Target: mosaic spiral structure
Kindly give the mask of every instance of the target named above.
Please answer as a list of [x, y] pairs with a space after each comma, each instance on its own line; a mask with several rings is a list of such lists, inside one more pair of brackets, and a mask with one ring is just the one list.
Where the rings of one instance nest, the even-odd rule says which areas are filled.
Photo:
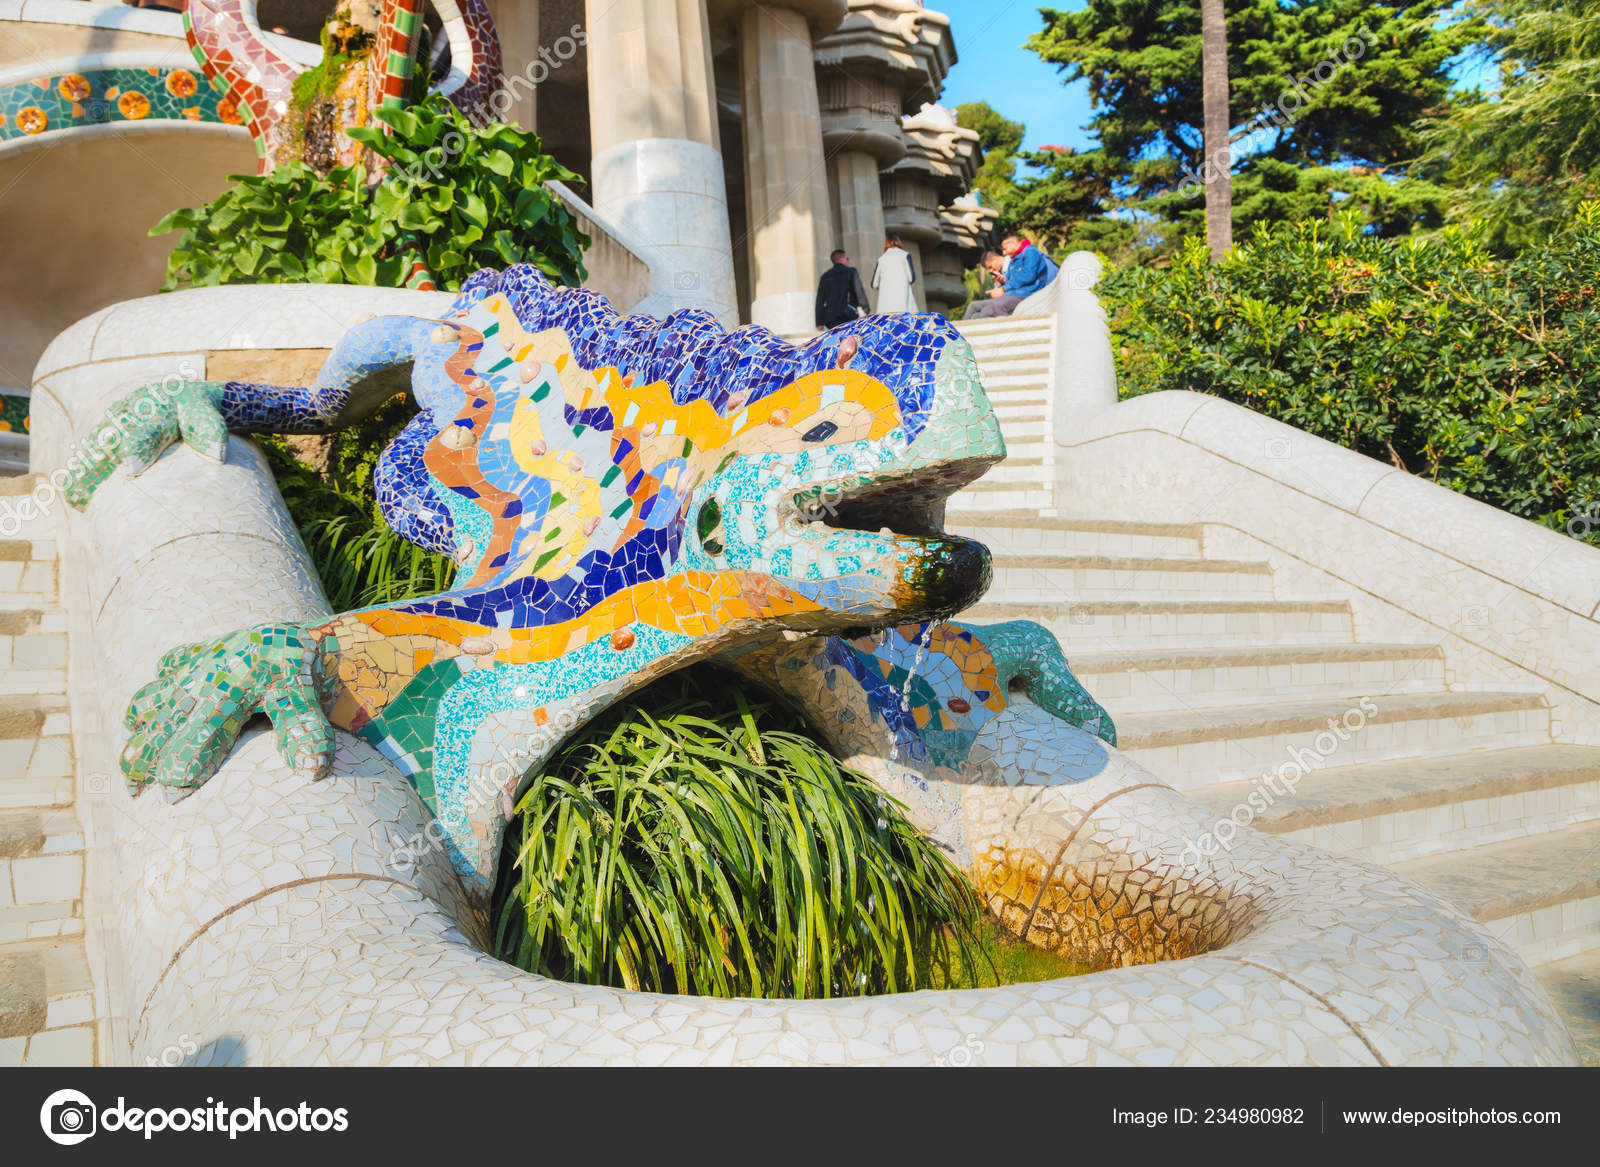
[[[276, 51], [258, 26], [255, 0], [184, 0], [183, 17], [186, 40], [201, 70], [221, 95], [225, 117], [241, 119], [250, 131], [261, 174], [272, 170], [287, 133], [286, 118], [293, 100], [292, 83], [305, 70]], [[485, 0], [432, 0], [452, 49], [452, 70], [438, 89], [467, 115], [493, 119], [488, 100], [501, 84], [501, 53]], [[356, 124], [363, 124], [366, 111], [375, 105], [402, 105], [411, 86], [422, 24], [422, 0], [384, 0], [378, 35], [374, 92], [366, 94]]]

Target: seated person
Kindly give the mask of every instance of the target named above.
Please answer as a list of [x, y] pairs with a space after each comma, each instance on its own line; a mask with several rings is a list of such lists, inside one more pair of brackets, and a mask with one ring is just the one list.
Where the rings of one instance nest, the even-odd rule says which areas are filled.
[[972, 303], [964, 315], [964, 319], [976, 319], [1010, 315], [1023, 299], [1047, 286], [1059, 271], [1058, 266], [1036, 246], [1018, 234], [1012, 233], [1004, 237], [1001, 244], [1006, 260], [1003, 277], [997, 277], [997, 287], [990, 290], [988, 301]]

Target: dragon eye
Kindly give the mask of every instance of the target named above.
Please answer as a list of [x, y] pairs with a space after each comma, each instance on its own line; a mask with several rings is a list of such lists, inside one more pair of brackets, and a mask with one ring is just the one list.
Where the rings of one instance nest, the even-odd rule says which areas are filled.
[[720, 555], [724, 548], [724, 531], [720, 506], [714, 497], [701, 508], [697, 523], [697, 532], [703, 548], [707, 554], [713, 556]]
[[838, 429], [837, 424], [831, 421], [824, 421], [810, 429], [801, 437], [804, 442], [820, 442], [833, 435]]

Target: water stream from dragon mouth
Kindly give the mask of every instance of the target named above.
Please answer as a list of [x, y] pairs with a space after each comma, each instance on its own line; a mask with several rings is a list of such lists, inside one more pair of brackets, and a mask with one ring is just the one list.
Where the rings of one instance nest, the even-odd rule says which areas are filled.
[[[900, 705], [903, 715], [907, 718], [912, 718], [909, 692], [926, 652], [925, 629], [920, 626], [914, 638], [915, 652], [900, 689]], [[889, 759], [891, 763], [898, 762], [898, 730], [892, 736]], [[881, 643], [886, 644], [891, 631], [885, 629], [881, 634]]]

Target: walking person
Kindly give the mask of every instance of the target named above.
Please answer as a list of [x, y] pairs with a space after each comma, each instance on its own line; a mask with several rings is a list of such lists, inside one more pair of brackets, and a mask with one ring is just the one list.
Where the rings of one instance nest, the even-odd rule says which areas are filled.
[[987, 301], [972, 303], [964, 314], [964, 319], [978, 319], [1010, 315], [1024, 298], [1044, 288], [1054, 279], [1059, 270], [1058, 266], [1028, 239], [1014, 233], [1004, 236], [1001, 247], [1006, 259], [1003, 276], [997, 276], [997, 286], [989, 291]]
[[876, 264], [872, 284], [878, 291], [876, 309], [877, 313], [913, 313], [919, 311], [911, 288], [916, 278], [910, 254], [903, 247], [898, 233], [889, 233], [886, 238], [883, 251]]
[[853, 321], [868, 311], [868, 299], [858, 271], [850, 265], [849, 256], [842, 248], [831, 252], [831, 266], [819, 279], [815, 304], [815, 323], [819, 331]]

